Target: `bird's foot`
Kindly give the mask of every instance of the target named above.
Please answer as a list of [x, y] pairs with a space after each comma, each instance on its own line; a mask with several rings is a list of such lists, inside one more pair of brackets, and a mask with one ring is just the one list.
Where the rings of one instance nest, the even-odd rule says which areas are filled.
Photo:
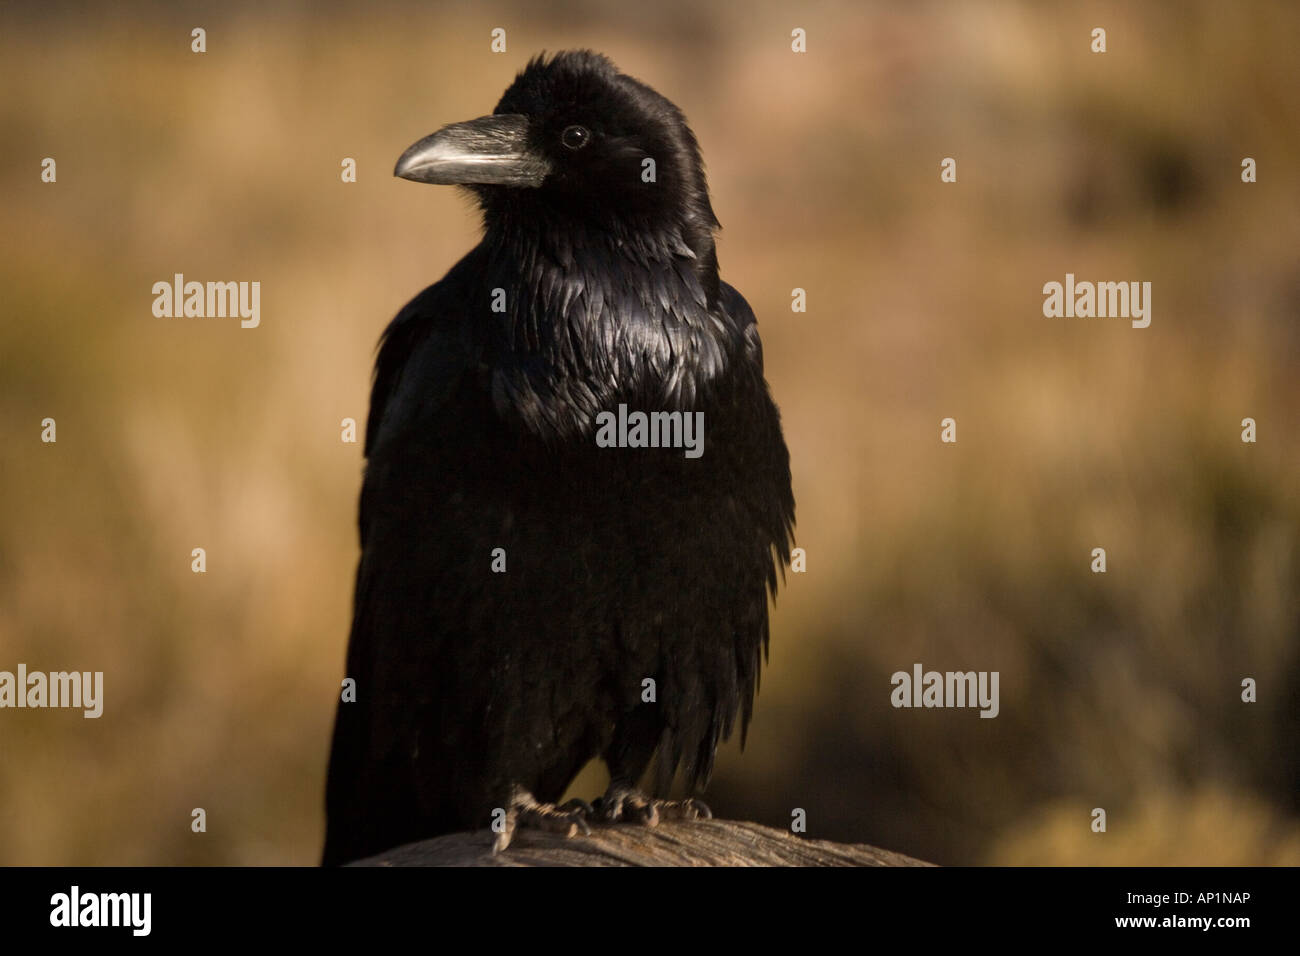
[[603, 797], [597, 799], [594, 809], [596, 820], [603, 823], [638, 823], [652, 828], [662, 820], [687, 820], [712, 819], [712, 812], [702, 801], [692, 798], [681, 800], [664, 800], [650, 798], [633, 786], [612, 782]]
[[497, 854], [508, 848], [518, 828], [528, 828], [562, 834], [569, 838], [581, 833], [590, 836], [591, 830], [587, 820], [592, 819], [595, 811], [591, 805], [581, 800], [572, 800], [561, 806], [537, 801], [529, 791], [517, 786], [513, 789], [509, 804], [505, 809], [504, 826], [494, 839], [492, 853]]

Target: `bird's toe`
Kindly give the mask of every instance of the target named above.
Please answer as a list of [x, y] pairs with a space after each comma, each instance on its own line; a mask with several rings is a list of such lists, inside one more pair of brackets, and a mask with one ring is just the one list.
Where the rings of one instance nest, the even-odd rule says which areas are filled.
[[712, 813], [709, 807], [698, 799], [670, 800], [652, 799], [637, 789], [621, 785], [612, 785], [606, 794], [597, 800], [595, 818], [604, 823], [633, 823], [654, 827], [662, 820], [687, 820], [712, 819]]
[[515, 788], [509, 806], [505, 808], [504, 824], [494, 838], [492, 850], [494, 855], [508, 848], [519, 828], [530, 829], [562, 834], [567, 838], [591, 834], [590, 820], [595, 816], [595, 809], [585, 801], [574, 799], [561, 806], [537, 801], [530, 792], [522, 788]]

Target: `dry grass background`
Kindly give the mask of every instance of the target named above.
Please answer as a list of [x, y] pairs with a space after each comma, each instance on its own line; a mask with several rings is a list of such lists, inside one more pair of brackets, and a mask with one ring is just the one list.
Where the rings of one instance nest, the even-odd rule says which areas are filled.
[[[68, 711], [0, 711], [0, 864], [313, 863], [319, 848], [326, 749], [350, 613], [360, 449], [339, 442], [340, 418], [364, 419], [372, 346], [389, 317], [476, 241], [477, 218], [462, 196], [391, 179], [402, 148], [446, 122], [488, 113], [516, 70], [536, 50], [592, 46], [679, 103], [701, 139], [720, 220], [722, 272], [754, 305], [794, 461], [806, 574], [792, 577], [775, 613], [773, 648], [746, 754], [728, 745], [710, 793], [716, 811], [781, 826], [795, 806], [808, 810], [810, 836], [870, 842], [943, 863], [1300, 863], [1300, 267], [1300, 75], [1294, 53], [1300, 7], [1205, 1], [1153, 4], [837, 4], [483, 5], [145, 5], [110, 16], [63, 7], [0, 13], [0, 169], [5, 221], [0, 246], [0, 668], [104, 670], [106, 711], [97, 722]], [[889, 708], [889, 674], [912, 665], [1001, 671], [1001, 716]], [[151, 284], [178, 271], [193, 279], [262, 281], [262, 324], [153, 318]], [[1153, 282], [1153, 324], [1042, 318], [1042, 285], [1064, 276]], [[958, 418], [959, 444], [939, 444], [938, 421]], [[1088, 53], [1091, 27], [1107, 28], [1110, 53]], [[939, 184], [942, 156], [958, 158], [958, 185]], [[1261, 702], [1240, 704], [1239, 681], [1257, 677]], [[789, 53], [791, 27], [808, 29], [809, 54]], [[1108, 548], [1109, 574], [1088, 573], [1094, 546]], [[360, 182], [339, 183], [341, 157], [358, 159]], [[508, 29], [509, 53], [488, 53], [493, 26]], [[1238, 163], [1255, 156], [1261, 182], [1243, 186]], [[1091, 834], [1088, 812], [1105, 806], [1110, 832]], [[1244, 416], [1259, 421], [1259, 444], [1238, 441]], [[58, 184], [38, 181], [43, 156], [57, 158]], [[58, 444], [39, 443], [43, 417], [58, 419]], [[808, 289], [808, 314], [790, 313], [792, 287]], [[208, 573], [190, 573], [190, 549], [207, 548]], [[190, 833], [190, 808], [207, 809], [208, 833]], [[208, 29], [208, 53], [189, 52], [194, 25]]]

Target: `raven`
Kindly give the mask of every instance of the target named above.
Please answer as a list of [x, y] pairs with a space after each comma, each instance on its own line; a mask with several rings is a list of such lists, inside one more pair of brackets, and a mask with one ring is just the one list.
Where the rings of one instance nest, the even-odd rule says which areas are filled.
[[[577, 832], [590, 822], [641, 822], [708, 814], [698, 800], [652, 800], [636, 787], [654, 761], [652, 792], [664, 793], [679, 770], [694, 789], [708, 783], [717, 746], [739, 722], [743, 744], [769, 636], [767, 602], [788, 562], [795, 515], [788, 454], [765, 379], [754, 315], [742, 296], [719, 278], [712, 210], [697, 142], [676, 105], [590, 50], [531, 59], [489, 116], [444, 127], [406, 150], [394, 174], [411, 181], [468, 186], [483, 211], [484, 239], [447, 273], [403, 308], [382, 335], [374, 370], [359, 513], [361, 549], [346, 670], [356, 697], [338, 704], [327, 782], [324, 864], [345, 863], [410, 841], [497, 822], [496, 849], [505, 848], [518, 825]], [[596, 804], [555, 805], [580, 768], [603, 757], [612, 783]], [[700, 455], [682, 449], [682, 423], [702, 423]]]

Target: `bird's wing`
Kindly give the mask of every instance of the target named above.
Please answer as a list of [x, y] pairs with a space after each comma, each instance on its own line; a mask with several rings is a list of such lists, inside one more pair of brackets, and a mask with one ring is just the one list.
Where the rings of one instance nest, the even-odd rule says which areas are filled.
[[412, 424], [421, 412], [434, 412], [444, 403], [470, 361], [460, 330], [460, 320], [463, 307], [463, 285], [455, 269], [447, 277], [420, 293], [399, 312], [382, 334], [374, 371], [364, 450], [369, 459], [381, 441], [386, 442]]
[[776, 571], [789, 561], [789, 550], [793, 539], [794, 505], [788, 452], [781, 429], [779, 412], [771, 397], [764, 375], [762, 346], [754, 312], [741, 294], [732, 286], [724, 282], [720, 286], [720, 305], [735, 334], [740, 338], [746, 367], [736, 373], [752, 385], [753, 413], [750, 417], [749, 450], [745, 462], [757, 525], [768, 540], [776, 558], [770, 579], [771, 590], [775, 593]]
[[[709, 528], [708, 535], [693, 542], [689, 560], [699, 562], [700, 574], [678, 594], [678, 602], [701, 601], [668, 638], [669, 673], [683, 690], [668, 703], [672, 732], [659, 767], [659, 787], [665, 787], [680, 757], [688, 778], [706, 783], [718, 740], [729, 736], [738, 710], [743, 745], [769, 637], [768, 598], [789, 560], [793, 537], [794, 505], [788, 452], [781, 432], [780, 418], [763, 376], [762, 352], [754, 313], [741, 294], [727, 283], [720, 284], [719, 311], [736, 344], [726, 379], [713, 388], [717, 440], [713, 452], [714, 481], [707, 486], [707, 507], [698, 515], [699, 526]], [[714, 655], [711, 665], [701, 668], [697, 659], [699, 655]], [[705, 673], [715, 682], [711, 688], [698, 686]], [[710, 574], [707, 568], [729, 568], [727, 576]], [[718, 642], [719, 635], [729, 635], [730, 640]]]
[[[437, 689], [419, 684], [420, 674], [436, 673], [438, 627], [418, 616], [428, 603], [420, 597], [441, 572], [446, 550], [437, 546], [440, 501], [428, 483], [442, 422], [458, 417], [454, 407], [466, 378], [476, 368], [465, 304], [471, 287], [460, 265], [402, 309], [383, 334], [375, 367], [365, 445], [368, 462], [361, 497], [359, 521], [362, 554], [357, 571], [353, 622], [348, 647], [346, 676], [356, 681], [356, 701], [338, 704], [327, 787], [326, 862], [350, 859], [349, 846], [375, 846], [377, 834], [344, 832], [336, 820], [352, 827], [381, 828], [395, 824], [379, 811], [386, 799], [402, 806], [416, 788], [408, 770], [410, 749], [418, 745], [419, 724]], [[382, 836], [396, 846], [402, 835], [396, 832]], [[413, 509], [423, 494], [424, 511]]]
[[723, 312], [730, 320], [733, 328], [742, 338], [745, 356], [759, 373], [763, 373], [763, 353], [754, 312], [742, 295], [730, 284], [721, 282], [719, 303]]

